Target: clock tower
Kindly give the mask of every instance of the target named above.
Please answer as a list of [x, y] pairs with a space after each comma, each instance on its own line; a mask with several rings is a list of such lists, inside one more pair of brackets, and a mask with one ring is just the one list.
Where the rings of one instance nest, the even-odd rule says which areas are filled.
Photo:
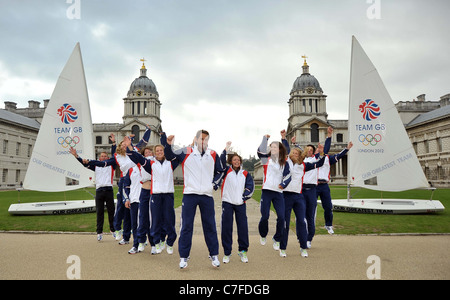
[[140, 69], [140, 76], [134, 80], [131, 84], [126, 98], [123, 98], [124, 102], [124, 113], [123, 118], [124, 124], [121, 129], [132, 133], [138, 138], [134, 140], [138, 141], [142, 136], [146, 129], [147, 124], [152, 130], [150, 140], [147, 144], [159, 144], [159, 135], [158, 133], [162, 131], [161, 125], [160, 112], [161, 103], [159, 100], [159, 94], [153, 81], [147, 77], [147, 69], [145, 65], [145, 59], [139, 59], [142, 61], [142, 65]]
[[324, 141], [327, 134], [327, 129], [329, 125], [327, 120], [326, 105], [326, 97], [318, 81], [309, 71], [309, 66], [306, 60], [309, 57], [303, 56], [304, 61], [302, 67], [302, 74], [295, 80], [290, 94], [290, 98], [288, 102], [289, 106], [289, 114], [287, 136], [289, 140], [295, 135], [297, 141], [302, 147], [308, 144], [316, 144], [320, 141]]

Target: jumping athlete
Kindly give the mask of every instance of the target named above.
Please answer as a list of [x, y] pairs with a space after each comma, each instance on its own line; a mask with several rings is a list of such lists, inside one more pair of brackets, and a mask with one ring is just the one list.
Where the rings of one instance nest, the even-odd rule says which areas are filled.
[[183, 148], [174, 152], [172, 149], [174, 138], [173, 134], [167, 137], [163, 132], [161, 136], [161, 141], [165, 148], [164, 150], [166, 159], [171, 160], [176, 159], [183, 166], [184, 183], [184, 187], [182, 203], [181, 226], [180, 235], [178, 243], [179, 248], [180, 262], [179, 267], [183, 269], [187, 267], [192, 243], [193, 227], [194, 219], [197, 206], [199, 206], [200, 210], [204, 235], [209, 252], [210, 258], [214, 267], [220, 267], [220, 262], [218, 258], [219, 248], [215, 218], [214, 201], [212, 196], [213, 188], [217, 189], [223, 173], [223, 168], [220, 160], [216, 152], [208, 148], [209, 134], [206, 130], [199, 130], [194, 139], [194, 145]]

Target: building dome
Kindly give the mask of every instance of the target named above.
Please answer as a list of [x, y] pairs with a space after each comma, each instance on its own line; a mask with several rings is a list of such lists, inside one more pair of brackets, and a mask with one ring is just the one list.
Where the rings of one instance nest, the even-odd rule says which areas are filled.
[[141, 93], [150, 93], [155, 94], [159, 96], [155, 85], [151, 79], [147, 77], [146, 72], [147, 70], [143, 64], [142, 68], [140, 70], [140, 77], [135, 79], [131, 84], [129, 89], [128, 94], [129, 95], [136, 92], [136, 91], [140, 89]]
[[301, 76], [296, 79], [293, 85], [291, 92], [301, 91], [305, 91], [306, 89], [311, 87], [315, 89], [316, 91], [323, 92], [323, 91], [318, 81], [313, 75], [307, 74], [302, 74]]
[[303, 74], [296, 79], [293, 85], [291, 92], [302, 91], [304, 92], [307, 91], [310, 93], [312, 87], [315, 91], [318, 91], [322, 93], [323, 93], [323, 91], [318, 81], [314, 76], [309, 73], [309, 67], [306, 62], [306, 58], [305, 61], [302, 67], [303, 69]]

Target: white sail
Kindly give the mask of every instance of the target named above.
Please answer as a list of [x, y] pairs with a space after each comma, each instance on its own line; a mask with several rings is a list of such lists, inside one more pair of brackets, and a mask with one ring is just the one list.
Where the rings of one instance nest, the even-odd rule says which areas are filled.
[[69, 152], [70, 147], [74, 147], [83, 158], [94, 158], [93, 130], [87, 89], [79, 42], [77, 44], [59, 77], [43, 118], [24, 181], [24, 188], [39, 191], [63, 191], [76, 189], [92, 185], [95, 179], [94, 173], [81, 165]]
[[348, 183], [352, 186], [363, 187], [376, 190], [391, 191], [398, 191], [429, 187], [428, 183], [395, 106], [376, 69], [354, 36], [352, 46], [350, 87], [349, 116], [349, 138], [354, 145], [348, 156]]

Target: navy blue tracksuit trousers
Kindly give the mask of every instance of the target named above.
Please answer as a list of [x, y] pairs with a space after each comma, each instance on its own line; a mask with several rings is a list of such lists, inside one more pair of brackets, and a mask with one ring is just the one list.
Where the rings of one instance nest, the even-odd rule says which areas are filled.
[[167, 232], [167, 243], [169, 246], [173, 246], [177, 236], [175, 228], [175, 221], [174, 198], [174, 193], [160, 193], [158, 194], [153, 194], [152, 197], [150, 207], [151, 205], [151, 217], [152, 221], [151, 228], [151, 235], [153, 239], [154, 244], [158, 244], [163, 237], [164, 239]]
[[222, 204], [221, 232], [221, 237], [222, 245], [224, 249], [224, 255], [231, 255], [232, 249], [233, 222], [233, 213], [235, 214], [236, 220], [238, 239], [238, 251], [248, 251], [249, 243], [248, 229], [248, 225], [246, 211], [246, 204], [239, 205], [235, 205], [225, 201], [223, 201]]
[[302, 193], [306, 201], [306, 215], [305, 215], [307, 223], [308, 234], [307, 241], [312, 241], [313, 238], [315, 234], [315, 226], [316, 214], [317, 204], [316, 185], [310, 184], [304, 184], [302, 189]]
[[150, 205], [151, 191], [146, 189], [141, 189], [139, 200], [139, 215], [137, 232], [137, 236], [140, 243], [145, 243], [148, 237], [150, 245], [154, 246], [155, 244], [151, 235], [150, 229], [152, 223], [150, 209]]
[[324, 209], [324, 213], [325, 223], [326, 226], [332, 226], [333, 224], [332, 200], [331, 198], [330, 189], [328, 183], [319, 183], [316, 189], [316, 194], [318, 199], [320, 197], [323, 209]]
[[191, 250], [194, 221], [197, 207], [198, 205], [200, 209], [204, 237], [209, 251], [210, 256], [218, 255], [219, 251], [219, 246], [215, 219], [214, 200], [211, 196], [194, 194], [183, 194], [182, 204], [181, 223], [180, 236], [178, 242], [178, 247], [180, 258], [188, 258]]
[[304, 198], [301, 193], [288, 192], [283, 192], [284, 197], [285, 201], [285, 218], [288, 225], [282, 240], [280, 244], [280, 249], [285, 250], [287, 246], [288, 240], [289, 230], [289, 226], [291, 215], [291, 213], [293, 210], [296, 218], [296, 230], [297, 238], [300, 243], [300, 247], [303, 249], [307, 249], [307, 237], [308, 233], [306, 221], [305, 217], [306, 213], [306, 203]]
[[123, 228], [123, 238], [125, 241], [129, 241], [131, 236], [131, 232], [133, 232], [133, 247], [137, 248], [139, 243], [137, 234], [138, 222], [139, 207], [139, 203], [135, 202], [130, 204], [131, 205], [130, 209], [125, 208], [124, 215]]
[[285, 214], [285, 205], [283, 195], [283, 193], [278, 192], [270, 190], [262, 190], [260, 206], [261, 217], [258, 228], [261, 237], [266, 237], [268, 233], [268, 220], [270, 215], [270, 211], [271, 203], [273, 203], [277, 216], [276, 232], [273, 238], [275, 241], [280, 242], [283, 236], [286, 229]]

